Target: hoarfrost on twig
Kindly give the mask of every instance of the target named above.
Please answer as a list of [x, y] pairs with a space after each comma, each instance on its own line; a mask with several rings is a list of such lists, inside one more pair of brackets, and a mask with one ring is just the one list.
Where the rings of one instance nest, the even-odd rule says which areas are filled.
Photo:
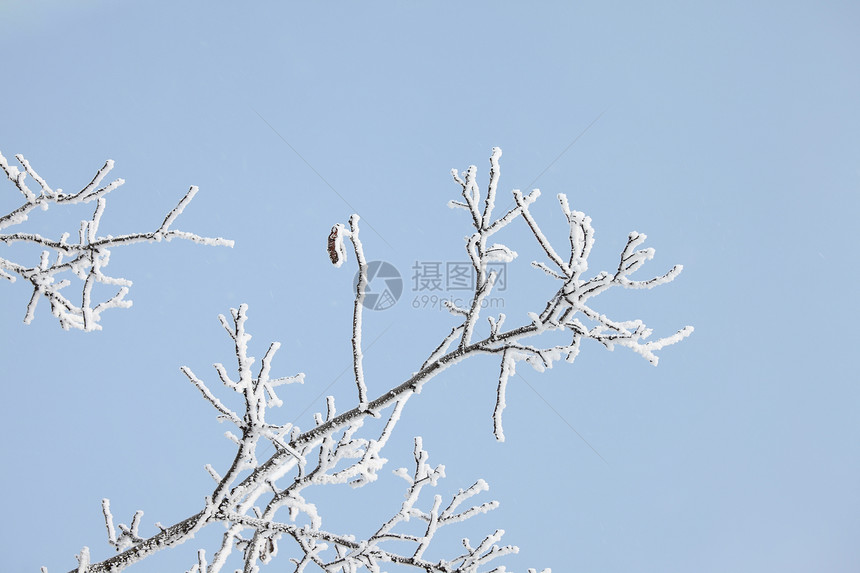
[[[0, 231], [25, 222], [36, 209], [46, 210], [52, 205], [62, 206], [96, 201], [96, 206], [91, 219], [80, 222], [77, 243], [69, 243], [70, 232], [63, 233], [57, 241], [34, 233], [18, 232], [14, 233], [0, 232], [0, 240], [8, 245], [15, 243], [33, 245], [43, 248], [38, 264], [30, 266], [0, 256], [0, 277], [13, 282], [19, 277], [30, 283], [33, 290], [26, 308], [24, 322], [28, 324], [33, 320], [38, 300], [43, 297], [49, 301], [51, 311], [64, 329], [74, 328], [86, 331], [100, 330], [101, 313], [112, 308], [129, 308], [133, 302], [126, 298], [132, 283], [129, 279], [107, 276], [103, 271], [108, 264], [112, 248], [140, 242], [159, 242], [178, 238], [212, 246], [233, 246], [233, 241], [221, 238], [208, 238], [184, 231], [171, 229], [171, 225], [198, 192], [198, 188], [193, 186], [167, 215], [155, 231], [127, 234], [116, 237], [109, 235], [100, 237], [98, 230], [106, 208], [106, 195], [123, 184], [124, 180], [118, 179], [101, 186], [103, 178], [113, 169], [114, 161], [108, 160], [91, 181], [78, 192], [69, 194], [50, 187], [20, 154], [15, 156], [24, 169], [23, 171], [12, 165], [0, 153], [0, 168], [24, 196], [24, 203], [9, 213], [0, 217]], [[78, 304], [60, 292], [72, 281], [58, 278], [68, 272], [84, 282]], [[114, 295], [99, 303], [94, 302], [93, 290], [96, 283], [120, 287]], [[31, 190], [26, 183], [29, 175], [40, 187], [38, 192]]]

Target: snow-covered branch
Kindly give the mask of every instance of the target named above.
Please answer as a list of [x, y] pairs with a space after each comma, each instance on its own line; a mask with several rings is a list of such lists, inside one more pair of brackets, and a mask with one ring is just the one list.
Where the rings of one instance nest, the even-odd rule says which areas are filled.
[[[520, 361], [542, 372], [561, 359], [572, 362], [580, 351], [582, 339], [591, 339], [610, 349], [624, 345], [656, 365], [657, 351], [690, 335], [692, 326], [660, 339], [650, 340], [651, 330], [640, 320], [614, 321], [591, 307], [591, 298], [612, 287], [647, 288], [672, 281], [682, 269], [677, 265], [661, 276], [641, 281], [629, 277], [653, 256], [653, 250], [639, 248], [646, 237], [631, 232], [615, 271], [586, 276], [595, 236], [590, 217], [569, 207], [566, 195], [557, 196], [568, 227], [565, 249], [557, 248], [542, 231], [529, 209], [540, 193], [513, 191], [515, 207], [494, 220], [501, 150], [492, 150], [490, 180], [483, 203], [474, 166], [453, 178], [461, 186], [463, 201], [451, 201], [450, 206], [468, 211], [474, 232], [466, 238], [466, 249], [478, 278], [471, 302], [466, 308], [450, 307], [455, 324], [414, 374], [370, 400], [363, 367], [361, 343], [363, 295], [367, 284], [367, 265], [359, 236], [358, 215], [332, 228], [327, 244], [330, 259], [338, 267], [347, 260], [345, 240], [351, 241], [359, 269], [351, 337], [357, 400], [351, 409], [338, 413], [333, 396], [327, 397], [325, 407], [304, 431], [290, 423], [270, 423], [269, 409], [284, 404], [275, 387], [303, 380], [305, 375], [271, 378], [272, 362], [280, 343], [271, 343], [257, 371], [251, 370], [255, 360], [249, 353], [246, 304], [231, 310], [231, 319], [218, 317], [231, 340], [237, 363], [234, 374], [221, 364], [214, 364], [219, 381], [244, 402], [244, 412], [229, 408], [209, 385], [186, 366], [181, 371], [215, 409], [220, 420], [232, 423], [238, 433], [225, 432], [237, 449], [232, 461], [220, 470], [207, 463], [206, 470], [216, 483], [200, 512], [147, 538], [141, 537], [139, 515], [117, 535], [107, 501], [103, 504], [109, 544], [122, 553], [86, 567], [88, 572], [119, 571], [157, 551], [182, 542], [211, 522], [225, 525], [222, 541], [210, 560], [202, 549], [188, 571], [195, 573], [217, 573], [239, 558], [245, 573], [256, 573], [260, 566], [287, 552], [296, 572], [314, 571], [355, 573], [360, 570], [379, 572], [389, 563], [437, 573], [504, 573], [504, 566], [486, 570], [487, 563], [518, 551], [514, 546], [499, 546], [502, 530], [493, 531], [474, 545], [467, 539], [446, 558], [431, 561], [425, 557], [439, 529], [495, 509], [497, 501], [473, 504], [471, 499], [489, 488], [483, 479], [460, 491], [445, 505], [437, 494], [428, 505], [419, 502], [424, 488], [433, 487], [445, 475], [444, 466], [430, 466], [420, 437], [415, 438], [413, 471], [402, 468], [394, 472], [408, 483], [404, 503], [368, 537], [359, 540], [354, 534], [326, 529], [328, 521], [311, 499], [320, 488], [347, 484], [356, 489], [375, 481], [387, 461], [381, 454], [403, 413], [408, 400], [439, 373], [472, 356], [487, 354], [501, 357], [492, 421], [496, 438], [503, 442], [502, 414], [506, 405], [505, 388]], [[493, 290], [496, 276], [488, 264], [513, 261], [517, 254], [503, 243], [490, 243], [490, 238], [521, 216], [548, 260], [532, 263], [560, 284], [541, 312], [528, 312], [516, 327], [502, 328], [512, 320], [503, 314], [487, 318], [489, 332], [479, 334], [481, 302]], [[566, 332], [570, 343], [548, 345], [545, 334]], [[368, 435], [368, 416], [385, 420], [383, 430]], [[264, 462], [258, 458], [261, 440], [272, 445], [275, 451]], [[422, 522], [421, 532], [403, 525], [410, 520]], [[434, 545], [436, 555], [444, 551]]]
[[[30, 283], [34, 290], [27, 305], [24, 322], [28, 324], [32, 321], [39, 299], [44, 296], [49, 302], [52, 314], [57, 317], [63, 329], [73, 328], [89, 331], [102, 329], [99, 323], [103, 311], [113, 308], [129, 308], [133, 302], [125, 298], [133, 282], [124, 278], [107, 276], [103, 271], [108, 264], [113, 247], [142, 242], [168, 241], [179, 238], [205, 245], [232, 246], [234, 241], [221, 238], [208, 238], [184, 231], [172, 229], [171, 225], [197, 193], [198, 189], [192, 186], [155, 231], [112, 236], [99, 236], [98, 231], [106, 206], [106, 195], [125, 183], [120, 178], [102, 186], [103, 179], [113, 168], [114, 162], [110, 159], [97, 172], [91, 181], [78, 192], [65, 194], [61, 189], [52, 189], [22, 155], [15, 155], [23, 170], [9, 164], [4, 156], [0, 153], [0, 167], [24, 197], [24, 202], [8, 214], [0, 216], [0, 231], [25, 222], [35, 210], [46, 210], [52, 205], [64, 205], [97, 202], [91, 219], [80, 222], [77, 242], [69, 242], [72, 233], [65, 232], [56, 240], [35, 233], [17, 232], [0, 232], [0, 240], [8, 245], [17, 243], [31, 245], [42, 249], [38, 264], [30, 266], [0, 256], [0, 277], [13, 282], [19, 277]], [[73, 281], [60, 276], [70, 273], [83, 282], [79, 300], [75, 303], [60, 292]], [[120, 288], [117, 292], [102, 302], [94, 302], [93, 288], [97, 283]], [[27, 183], [28, 176], [39, 185], [38, 191], [31, 190]]]
[[[470, 210], [475, 231], [466, 241], [466, 249], [478, 278], [471, 309], [451, 309], [452, 314], [465, 316], [452, 332], [462, 332], [460, 350], [470, 348], [473, 330], [478, 321], [482, 300], [492, 289], [493, 281], [487, 269], [491, 261], [511, 262], [517, 254], [504, 246], [495, 244], [487, 248], [487, 238], [521, 216], [549, 261], [533, 261], [533, 265], [561, 283], [556, 294], [546, 303], [543, 313], [528, 312], [531, 323], [503, 333], [499, 332], [504, 315], [497, 321], [490, 317], [490, 337], [475, 346], [474, 351], [496, 352], [502, 355], [495, 409], [493, 413], [494, 433], [503, 442], [502, 413], [505, 407], [505, 391], [507, 380], [515, 371], [516, 361], [525, 361], [539, 372], [552, 367], [553, 362], [562, 358], [571, 363], [579, 353], [581, 340], [586, 337], [597, 341], [611, 351], [615, 345], [628, 347], [656, 366], [658, 362], [656, 351], [684, 339], [693, 332], [693, 326], [686, 326], [668, 337], [645, 341], [653, 332], [639, 320], [615, 321], [592, 309], [587, 303], [589, 299], [616, 285], [626, 288], [649, 288], [670, 282], [680, 274], [682, 266], [676, 265], [663, 275], [645, 280], [634, 280], [628, 277], [654, 256], [652, 248], [635, 250], [645, 241], [645, 235], [635, 232], [630, 233], [615, 273], [602, 272], [584, 279], [595, 236], [590, 217], [570, 208], [566, 194], [557, 194], [560, 208], [568, 224], [568, 255], [563, 257], [544, 233], [530, 211], [530, 207], [541, 193], [535, 188], [525, 197], [520, 190], [512, 191], [516, 207], [499, 219], [490, 223], [499, 173], [500, 149], [494, 148], [491, 158], [490, 181], [482, 214], [478, 215], [480, 195], [476, 179], [476, 167], [472, 166], [460, 176], [453, 170], [454, 180], [461, 185], [466, 203], [453, 201], [448, 205]], [[543, 346], [537, 343], [527, 345], [520, 340], [537, 337], [545, 332], [565, 330], [571, 334], [571, 342], [566, 345]], [[580, 315], [595, 326], [587, 328], [576, 316]], [[438, 350], [430, 358], [438, 356]]]

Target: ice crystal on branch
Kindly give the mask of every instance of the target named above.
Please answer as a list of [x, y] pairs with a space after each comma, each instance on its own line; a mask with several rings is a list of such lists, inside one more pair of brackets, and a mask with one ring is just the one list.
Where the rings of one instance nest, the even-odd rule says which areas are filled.
[[[52, 312], [64, 329], [74, 328], [89, 331], [101, 329], [100, 320], [102, 312], [111, 308], [129, 308], [133, 302], [125, 298], [132, 283], [129, 279], [107, 276], [103, 271], [108, 264], [113, 247], [145, 241], [152, 242], [180, 238], [206, 245], [233, 246], [233, 241], [221, 238], [209, 238], [171, 228], [172, 224], [197, 193], [197, 187], [192, 186], [176, 207], [169, 212], [156, 231], [126, 234], [117, 237], [98, 235], [99, 226], [106, 207], [106, 195], [125, 183], [120, 178], [102, 186], [103, 179], [113, 169], [114, 161], [108, 160], [89, 183], [76, 193], [65, 193], [60, 189], [52, 189], [22, 155], [15, 155], [23, 170], [9, 164], [4, 156], [0, 153], [0, 167], [23, 195], [24, 203], [9, 213], [0, 217], [0, 231], [25, 222], [35, 210], [48, 210], [50, 205], [64, 205], [97, 202], [92, 218], [81, 222], [77, 235], [77, 242], [69, 242], [72, 233], [65, 232], [56, 240], [33, 233], [0, 233], [0, 240], [8, 245], [15, 243], [34, 245], [43, 249], [38, 264], [31, 266], [0, 257], [0, 277], [13, 282], [19, 277], [30, 283], [33, 289], [23, 321], [28, 324], [32, 321], [40, 297], [45, 297], [50, 303]], [[76, 303], [66, 297], [61, 291], [72, 283], [69, 279], [59, 277], [69, 272], [84, 283]], [[98, 303], [93, 300], [93, 287], [98, 283], [120, 288], [112, 297]], [[33, 191], [27, 184], [28, 175], [39, 185], [39, 191]]]

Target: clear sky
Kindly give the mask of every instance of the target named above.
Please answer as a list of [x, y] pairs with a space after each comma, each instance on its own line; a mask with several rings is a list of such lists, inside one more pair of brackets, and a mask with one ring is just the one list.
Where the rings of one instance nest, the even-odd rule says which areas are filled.
[[[452, 317], [422, 304], [429, 292], [415, 290], [412, 266], [465, 261], [462, 238], [471, 231], [463, 212], [445, 206], [459, 191], [449, 171], [475, 164], [486, 183], [489, 151], [501, 149], [500, 208], [510, 204], [510, 189], [542, 188], [536, 216], [562, 246], [564, 231], [554, 194], [564, 192], [597, 230], [591, 269], [614, 268], [629, 231], [648, 233], [656, 257], [639, 276], [661, 274], [676, 262], [686, 266], [678, 281], [651, 291], [610, 291], [593, 306], [616, 319], [642, 318], [662, 336], [690, 323], [697, 331], [687, 341], [664, 350], [657, 368], [626, 350], [587, 345], [575, 363], [538, 374], [523, 364], [510, 384], [505, 422], [508, 442], [499, 445], [491, 435], [498, 360], [483, 358], [453, 368], [409, 403], [395, 439], [386, 449], [390, 470], [409, 463], [412, 435], [422, 435], [432, 461], [448, 467], [443, 493], [485, 478], [501, 508], [454, 533], [475, 539], [498, 527], [522, 550], [507, 562], [514, 571], [551, 566], [554, 572], [856, 572], [860, 568], [860, 391], [855, 358], [858, 269], [855, 259], [860, 204], [860, 11], [854, 2], [372, 2], [372, 3], [89, 1], [0, 0], [0, 151], [9, 159], [21, 152], [50, 184], [68, 191], [84, 186], [108, 157], [126, 185], [112, 194], [101, 227], [107, 233], [154, 230], [191, 184], [201, 191], [175, 226], [237, 241], [234, 249], [174, 242], [115, 249], [108, 271], [133, 280], [131, 310], [112, 310], [98, 333], [62, 332], [42, 301], [33, 325], [22, 325], [29, 293], [22, 283], [0, 284], [1, 491], [5, 492], [0, 548], [4, 571], [54, 573], [73, 569], [75, 554], [86, 544], [99, 561], [109, 555], [99, 500], [110, 497], [116, 519], [127, 524], [136, 508], [145, 510], [143, 535], [199, 511], [212, 483], [202, 466], [229, 462], [230, 444], [222, 435], [226, 428], [178, 369], [186, 364], [216, 387], [212, 363], [231, 361], [231, 348], [215, 317], [248, 302], [253, 351], [260, 358], [271, 339], [283, 342], [275, 373], [306, 372], [308, 382], [286, 394], [281, 421], [309, 421], [333, 393], [345, 409], [354, 395], [349, 370], [353, 261], [335, 270], [325, 252], [326, 234], [355, 211], [361, 215], [367, 258], [392, 263], [403, 276], [403, 294], [391, 309], [365, 313], [366, 377], [374, 397], [412, 374], [453, 324]], [[510, 324], [526, 323], [555, 285], [527, 264], [539, 255], [520, 220], [501, 238], [521, 256], [508, 267], [508, 287], [499, 300]], [[361, 511], [400, 506], [399, 481], [388, 477], [358, 492], [322, 501], [345, 526]], [[193, 564], [193, 542], [132, 569], [137, 572], [183, 571]], [[89, 207], [52, 232], [35, 214], [30, 228], [57, 234], [75, 229]], [[8, 181], [0, 187], [0, 211], [20, 204], [20, 195]]]

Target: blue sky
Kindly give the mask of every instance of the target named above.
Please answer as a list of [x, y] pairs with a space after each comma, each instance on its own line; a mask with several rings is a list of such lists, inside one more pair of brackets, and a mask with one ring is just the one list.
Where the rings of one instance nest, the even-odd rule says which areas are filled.
[[[513, 188], [543, 190], [535, 212], [547, 234], [565, 239], [556, 192], [592, 217], [598, 238], [590, 269], [613, 268], [630, 230], [645, 232], [658, 254], [640, 276], [660, 274], [677, 262], [686, 266], [679, 280], [652, 291], [606, 292], [594, 306], [617, 319], [643, 318], [661, 336], [692, 323], [692, 338], [664, 350], [658, 369], [631, 352], [586, 345], [576, 363], [539, 374], [522, 365], [509, 389], [505, 444], [494, 442], [491, 419], [498, 362], [484, 357], [447, 371], [410, 402], [387, 453], [391, 470], [409, 463], [412, 435], [422, 435], [433, 462], [447, 465], [446, 492], [485, 477], [501, 508], [455, 533], [476, 538], [499, 527], [521, 550], [508, 567], [584, 572], [856, 571], [860, 563], [860, 393], [855, 363], [858, 271], [854, 262], [860, 183], [860, 13], [852, 2], [609, 3], [591, 2], [275, 3], [0, 1], [4, 62], [0, 150], [8, 159], [21, 152], [50, 184], [69, 190], [85, 185], [108, 157], [127, 184], [110, 197], [102, 225], [104, 233], [152, 230], [192, 184], [201, 191], [176, 224], [182, 229], [236, 240], [233, 250], [172, 242], [114, 250], [109, 270], [132, 280], [133, 309], [105, 314], [102, 333], [62, 332], [43, 304], [31, 326], [21, 324], [29, 294], [21, 283], [2, 285], [0, 360], [4, 382], [1, 489], [8, 494], [0, 544], [8, 571], [70, 571], [83, 544], [99, 559], [109, 556], [99, 502], [108, 496], [119, 522], [144, 509], [144, 534], [199, 511], [211, 482], [202, 466], [227, 464], [231, 449], [209, 407], [178, 370], [184, 364], [214, 383], [213, 362], [230, 362], [231, 348], [215, 317], [246, 301], [256, 356], [274, 339], [284, 343], [274, 369], [283, 376], [305, 371], [308, 382], [285, 396], [283, 419], [307, 426], [328, 393], [346, 405], [355, 393], [349, 379], [352, 266], [332, 267], [323, 248], [331, 226], [359, 212], [367, 257], [396, 265], [404, 278], [404, 293], [393, 308], [365, 315], [366, 371], [373, 396], [411, 375], [450, 328], [454, 319], [422, 305], [410, 275], [414, 262], [464, 262], [463, 237], [471, 230], [463, 213], [445, 206], [459, 192], [448, 171], [476, 164], [485, 183], [491, 147], [502, 147], [499, 206], [506, 206]], [[540, 311], [555, 285], [527, 263], [540, 256], [521, 221], [500, 237], [521, 256], [510, 266], [502, 304], [511, 324], [528, 321], [526, 311]], [[401, 491], [392, 477], [361, 490], [323, 500], [347, 528], [356, 512], [400, 505]], [[192, 542], [132, 569], [140, 572], [188, 569], [196, 547]], [[8, 181], [0, 192], [0, 211], [15, 208], [21, 197]], [[73, 231], [88, 209], [70, 214], [63, 230]], [[31, 229], [49, 229], [34, 216]]]

